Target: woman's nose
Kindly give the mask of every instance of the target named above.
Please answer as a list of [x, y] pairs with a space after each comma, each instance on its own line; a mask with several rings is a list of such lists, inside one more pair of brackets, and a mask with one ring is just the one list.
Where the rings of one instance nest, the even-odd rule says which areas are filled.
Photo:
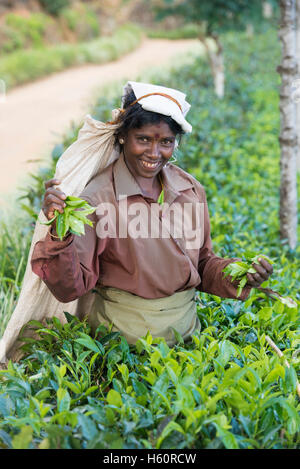
[[158, 143], [156, 143], [154, 142], [151, 146], [150, 152], [149, 156], [153, 158], [155, 158], [159, 157], [160, 153], [159, 147]]

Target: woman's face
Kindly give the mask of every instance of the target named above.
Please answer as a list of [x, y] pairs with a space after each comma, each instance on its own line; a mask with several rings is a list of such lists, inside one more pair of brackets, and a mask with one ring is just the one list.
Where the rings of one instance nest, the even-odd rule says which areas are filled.
[[126, 163], [133, 175], [137, 177], [152, 178], [156, 176], [171, 157], [174, 149], [176, 136], [171, 130], [168, 124], [164, 122], [161, 122], [157, 124], [147, 124], [140, 128], [130, 129], [124, 137], [124, 141], [123, 150]]

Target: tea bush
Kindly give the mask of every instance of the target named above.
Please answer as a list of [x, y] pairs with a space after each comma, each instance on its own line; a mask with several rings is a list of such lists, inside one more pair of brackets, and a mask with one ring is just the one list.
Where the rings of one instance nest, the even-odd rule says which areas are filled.
[[[34, 321], [28, 326], [35, 331], [36, 340], [26, 337], [25, 355], [20, 363], [9, 363], [7, 370], [1, 371], [0, 416], [0, 445], [4, 448], [112, 448], [267, 449], [300, 449], [300, 406], [296, 391], [297, 375], [300, 369], [299, 348], [299, 308], [292, 308], [254, 289], [245, 302], [199, 293], [197, 314], [201, 323], [201, 332], [194, 335], [191, 343], [185, 345], [178, 334], [178, 345], [169, 348], [163, 339], [154, 339], [148, 334], [131, 347], [119, 333], [100, 326], [93, 337], [86, 322], [80, 322], [66, 313], [67, 323], [63, 325], [55, 318], [44, 324]], [[250, 39], [244, 34], [230, 33], [223, 36], [226, 64], [226, 95], [223, 101], [215, 97], [211, 78], [206, 62], [200, 58], [194, 64], [174, 69], [167, 79], [164, 74], [152, 76], [151, 82], [184, 90], [192, 106], [188, 120], [193, 124], [193, 134], [183, 138], [177, 152], [178, 164], [195, 176], [205, 186], [210, 211], [214, 252], [224, 257], [240, 257], [248, 250], [267, 255], [275, 262], [273, 275], [264, 285], [293, 298], [299, 307], [299, 246], [294, 250], [290, 250], [285, 240], [280, 240], [278, 215], [279, 201], [279, 78], [275, 71], [280, 59], [279, 45], [275, 31], [268, 31]], [[56, 162], [65, 149], [76, 139], [79, 127], [74, 126], [65, 137], [64, 142], [55, 146], [52, 154], [53, 166], [35, 177], [35, 183], [24, 197], [23, 207], [35, 218], [40, 208], [44, 180], [52, 176]], [[119, 92], [117, 96], [98, 99], [92, 115], [101, 120], [111, 120], [110, 110], [120, 105]], [[285, 355], [290, 367], [270, 349], [265, 337], [269, 335]], [[151, 79], [144, 75], [140, 80]]]

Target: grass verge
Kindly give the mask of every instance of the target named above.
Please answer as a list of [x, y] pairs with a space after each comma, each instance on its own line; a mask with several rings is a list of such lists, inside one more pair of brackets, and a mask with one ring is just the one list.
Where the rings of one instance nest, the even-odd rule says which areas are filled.
[[142, 38], [142, 34], [141, 30], [138, 26], [129, 24], [121, 27], [110, 37], [103, 37], [90, 41], [77, 44], [63, 44], [51, 47], [14, 52], [0, 59], [0, 79], [4, 80], [7, 90], [19, 85], [53, 73], [61, 71], [69, 67], [82, 65], [88, 63], [100, 64], [115, 60], [135, 49], [140, 43]]

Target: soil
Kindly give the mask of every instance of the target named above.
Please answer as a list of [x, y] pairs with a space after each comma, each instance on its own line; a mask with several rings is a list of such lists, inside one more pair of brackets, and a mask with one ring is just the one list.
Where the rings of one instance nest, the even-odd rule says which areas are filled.
[[201, 46], [198, 40], [175, 40], [145, 39], [139, 48], [133, 52], [114, 62], [100, 65], [86, 65], [64, 71], [25, 85], [20, 86], [8, 92], [4, 102], [0, 102], [0, 210], [6, 211], [20, 193], [20, 187], [25, 187], [30, 180], [28, 173], [37, 171], [39, 165], [47, 165], [54, 145], [60, 142], [62, 136], [68, 129], [72, 121], [76, 123], [80, 122], [91, 109], [97, 97], [101, 95], [101, 87], [117, 80], [134, 80], [145, 70], [151, 70], [151, 67], [167, 67], [174, 64], [174, 57], [179, 54], [180, 61], [191, 60], [186, 52], [201, 53]]

